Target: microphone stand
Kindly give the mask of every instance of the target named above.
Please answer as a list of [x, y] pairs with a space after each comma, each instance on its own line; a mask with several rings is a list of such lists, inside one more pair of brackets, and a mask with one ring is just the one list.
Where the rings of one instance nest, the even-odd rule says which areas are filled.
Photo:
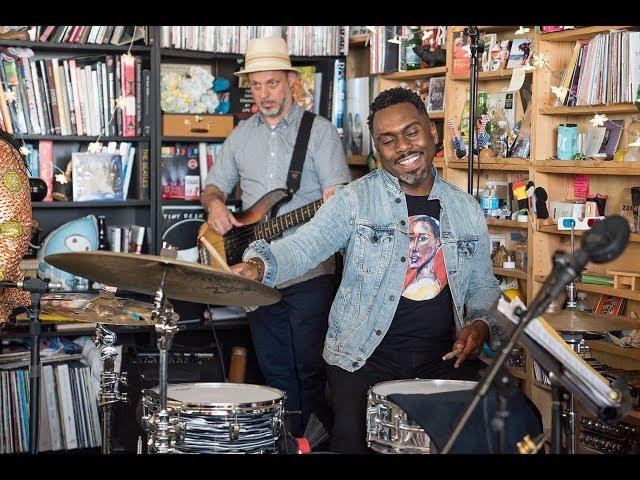
[[39, 346], [41, 329], [40, 312], [40, 305], [42, 294], [56, 288], [61, 288], [61, 284], [57, 282], [50, 282], [48, 279], [44, 280], [37, 278], [28, 278], [24, 280], [16, 282], [10, 281], [0, 281], [0, 287], [11, 288], [18, 288], [30, 292], [31, 302], [30, 315], [29, 313], [30, 325], [31, 348], [30, 355], [29, 384], [29, 450], [32, 455], [38, 453], [39, 427], [40, 383], [41, 372], [40, 363], [40, 353]]
[[464, 29], [464, 37], [471, 37], [470, 51], [471, 55], [470, 60], [470, 99], [469, 130], [468, 159], [468, 193], [473, 195], [473, 171], [474, 155], [475, 133], [475, 122], [477, 98], [478, 53], [482, 53], [483, 49], [478, 41], [479, 33], [477, 26], [469, 26]]
[[[515, 312], [521, 319], [504, 346], [500, 345], [501, 351], [479, 383], [473, 396], [467, 404], [462, 414], [443, 448], [441, 453], [445, 454], [449, 453], [453, 445], [478, 404], [484, 397], [501, 369], [506, 372], [503, 366], [504, 361], [512, 350], [521, 334], [531, 320], [542, 314], [547, 307], [563, 290], [568, 283], [576, 279], [588, 260], [588, 254], [579, 249], [574, 256], [558, 251], [553, 256], [554, 266], [552, 272], [528, 310], [518, 308]], [[504, 395], [504, 390], [500, 390], [505, 385], [504, 378], [509, 378], [509, 373], [502, 373], [496, 388], [502, 397], [499, 402], [499, 408], [493, 423], [494, 429], [496, 429], [499, 442], [500, 454], [506, 443], [506, 421]]]

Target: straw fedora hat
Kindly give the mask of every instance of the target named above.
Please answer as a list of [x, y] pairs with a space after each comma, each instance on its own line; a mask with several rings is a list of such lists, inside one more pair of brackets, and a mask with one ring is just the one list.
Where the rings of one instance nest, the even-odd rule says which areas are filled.
[[250, 73], [265, 71], [285, 70], [297, 72], [299, 71], [292, 67], [286, 43], [284, 39], [280, 37], [266, 37], [264, 38], [254, 38], [249, 40], [245, 58], [244, 69], [234, 73], [237, 76], [246, 75]]

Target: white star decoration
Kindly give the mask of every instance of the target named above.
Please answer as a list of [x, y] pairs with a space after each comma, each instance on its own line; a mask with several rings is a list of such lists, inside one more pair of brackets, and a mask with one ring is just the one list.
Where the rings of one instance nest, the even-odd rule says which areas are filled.
[[519, 26], [518, 30], [516, 30], [515, 35], [521, 35], [529, 32], [530, 30], [530, 28], [526, 28], [522, 26]]
[[530, 64], [526, 64], [525, 66], [521, 67], [522, 70], [526, 72], [527, 71], [531, 71], [535, 70], [535, 67]]
[[544, 68], [547, 64], [548, 63], [548, 59], [545, 55], [541, 53], [542, 54], [534, 54], [533, 56], [532, 65], [536, 68], [540, 69]]
[[602, 127], [604, 124], [608, 119], [606, 115], [607, 114], [595, 114], [593, 118], [589, 121], [592, 123], [593, 127]]
[[400, 40], [399, 37], [395, 37], [395, 38], [390, 39], [389, 38], [388, 43], [391, 43], [400, 44]]
[[28, 148], [24, 145], [22, 145], [19, 150], [25, 156], [29, 155], [30, 152]]
[[68, 180], [64, 173], [60, 173], [55, 176], [56, 183], [57, 182], [64, 185], [64, 184], [68, 183]]
[[639, 135], [634, 142], [629, 144], [628, 146], [631, 147], [640, 147], [640, 135]]
[[121, 95], [121, 96], [114, 100], [115, 108], [118, 109], [123, 110], [125, 106], [126, 101], [125, 97]]
[[135, 57], [131, 54], [127, 52], [128, 53], [126, 53], [122, 55], [122, 60], [125, 65], [133, 65], [135, 62]]
[[562, 86], [551, 86], [550, 88], [552, 92], [556, 97], [561, 98], [559, 97], [564, 97], [567, 92], [567, 88]]
[[370, 32], [375, 33], [377, 32], [376, 26], [365, 26], [365, 28], [367, 28]]
[[102, 149], [102, 144], [96, 141], [96, 142], [89, 143], [88, 148], [88, 152], [91, 153], [101, 153]]
[[426, 30], [422, 36], [422, 40], [423, 42], [427, 40], [432, 36], [433, 36], [434, 32], [433, 30]]
[[7, 90], [5, 93], [5, 97], [7, 101], [7, 102], [11, 103], [16, 101], [16, 92], [13, 90]]

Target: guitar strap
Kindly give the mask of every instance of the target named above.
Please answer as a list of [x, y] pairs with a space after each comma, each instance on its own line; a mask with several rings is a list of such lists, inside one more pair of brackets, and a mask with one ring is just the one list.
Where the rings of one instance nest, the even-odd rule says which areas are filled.
[[294, 193], [300, 188], [301, 175], [306, 154], [311, 131], [315, 115], [309, 111], [304, 111], [301, 121], [293, 151], [288, 173], [286, 185], [289, 195], [289, 200], [293, 197]]

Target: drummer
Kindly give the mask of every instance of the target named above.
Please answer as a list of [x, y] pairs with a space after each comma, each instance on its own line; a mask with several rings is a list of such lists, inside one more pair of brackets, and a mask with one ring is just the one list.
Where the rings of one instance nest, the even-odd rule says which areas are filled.
[[485, 341], [492, 342], [504, 334], [490, 317], [488, 310], [499, 297], [498, 283], [493, 274], [487, 226], [477, 201], [438, 176], [433, 164], [438, 135], [421, 98], [407, 89], [394, 88], [383, 92], [371, 103], [368, 124], [383, 167], [341, 188], [322, 206], [313, 219], [294, 234], [270, 245], [263, 241], [252, 242], [242, 258], [258, 260], [233, 266], [232, 271], [272, 286], [303, 274], [337, 251], [345, 255], [343, 279], [331, 309], [323, 356], [328, 365], [328, 381], [335, 418], [331, 438], [331, 450], [340, 453], [366, 453], [366, 405], [368, 388], [380, 382], [411, 378], [476, 380], [483, 363], [477, 358]]

